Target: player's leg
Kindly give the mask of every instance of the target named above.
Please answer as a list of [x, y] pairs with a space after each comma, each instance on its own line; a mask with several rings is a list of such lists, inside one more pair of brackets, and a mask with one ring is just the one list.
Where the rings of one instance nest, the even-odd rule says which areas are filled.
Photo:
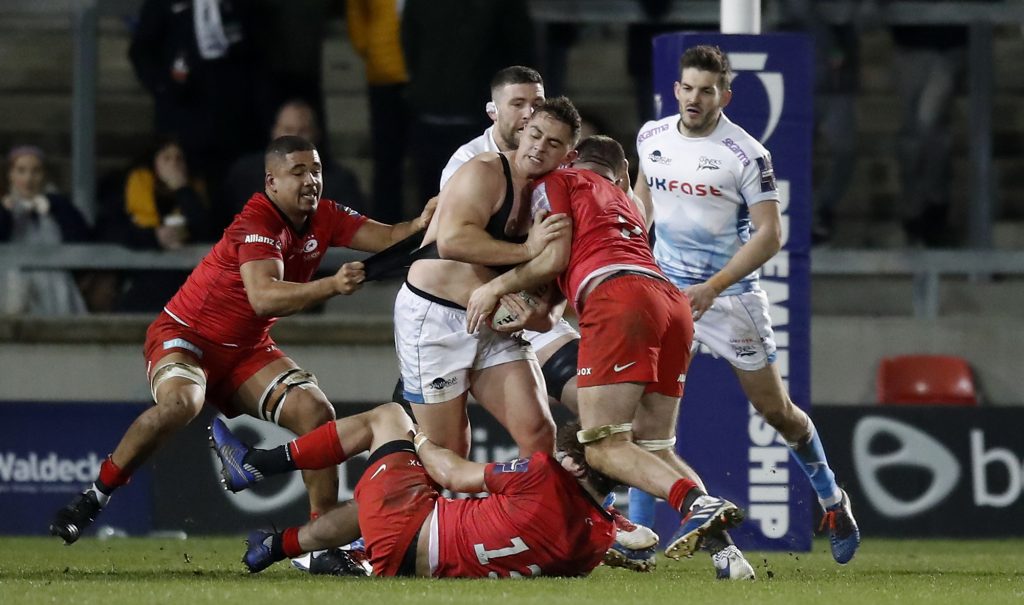
[[[233, 397], [234, 403], [248, 415], [275, 423], [299, 435], [307, 434], [335, 419], [334, 408], [317, 385], [315, 377], [310, 373], [301, 369], [289, 357], [278, 357], [264, 364], [240, 385]], [[303, 472], [303, 477], [309, 497], [311, 517], [315, 517], [336, 506], [339, 481], [337, 469], [331, 467], [320, 470]]]
[[98, 476], [90, 487], [57, 513], [49, 528], [51, 534], [60, 537], [68, 544], [75, 542], [108, 502], [115, 489], [127, 483], [134, 472], [175, 433], [190, 422], [202, 409], [206, 385], [206, 374], [193, 354], [174, 350], [154, 363], [149, 373], [155, 405], [147, 409], [133, 421], [110, 456], [101, 464]]
[[536, 452], [554, 452], [555, 427], [548, 405], [541, 370], [533, 358], [503, 363], [476, 370], [471, 375], [472, 393], [484, 408], [507, 430], [518, 447], [520, 457], [527, 457]]
[[433, 442], [464, 457], [468, 456], [471, 440], [471, 430], [467, 410], [468, 391], [448, 400], [434, 403], [422, 403], [410, 402], [410, 406], [420, 431], [429, 436]]
[[546, 388], [550, 401], [565, 405], [574, 415], [578, 415], [576, 381], [579, 335], [562, 319], [551, 332], [535, 335], [532, 333], [524, 333], [524, 337], [530, 342], [534, 349], [543, 375]]
[[336, 549], [335, 547], [350, 543], [359, 537], [358, 509], [355, 501], [348, 501], [299, 527], [290, 527], [280, 531], [255, 530], [249, 533], [242, 561], [251, 573], [257, 573], [277, 562], [290, 558], [299, 557], [306, 553], [321, 552], [321, 557], [331, 557], [329, 575], [344, 576], [365, 576], [369, 572], [362, 564], [364, 557], [353, 552]]

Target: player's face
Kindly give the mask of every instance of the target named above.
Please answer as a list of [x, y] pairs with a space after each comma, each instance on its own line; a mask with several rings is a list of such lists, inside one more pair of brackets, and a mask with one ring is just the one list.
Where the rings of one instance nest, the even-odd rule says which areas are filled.
[[680, 81], [675, 83], [674, 89], [681, 116], [680, 132], [686, 136], [693, 137], [703, 137], [711, 133], [717, 125], [722, 110], [731, 99], [731, 91], [723, 90], [718, 73], [688, 67], [682, 71]]
[[523, 170], [529, 178], [535, 178], [550, 172], [566, 161], [571, 151], [572, 131], [569, 125], [542, 111], [534, 115], [523, 131], [516, 155], [517, 166]]
[[495, 125], [497, 143], [502, 152], [517, 149], [521, 134], [536, 109], [545, 100], [543, 87], [539, 84], [526, 83], [505, 85], [491, 95], [496, 107]]
[[278, 203], [286, 213], [309, 215], [316, 211], [323, 187], [322, 168], [317, 150], [297, 151], [287, 154], [284, 160], [271, 165], [271, 172], [267, 179], [267, 189], [273, 196], [274, 201]]
[[23, 154], [16, 157], [11, 164], [8, 177], [12, 192], [24, 197], [34, 197], [42, 192], [44, 176], [43, 164], [40, 158], [31, 154]]

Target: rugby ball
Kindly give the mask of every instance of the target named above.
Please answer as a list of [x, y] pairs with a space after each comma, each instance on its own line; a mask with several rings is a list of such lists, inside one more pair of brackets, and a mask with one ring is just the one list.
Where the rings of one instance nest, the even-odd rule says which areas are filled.
[[[517, 320], [518, 316], [515, 312], [509, 309], [506, 305], [499, 303], [491, 318], [491, 328], [497, 329], [507, 325]], [[526, 291], [521, 291], [516, 294], [528, 304], [534, 307], [540, 306], [533, 294]]]

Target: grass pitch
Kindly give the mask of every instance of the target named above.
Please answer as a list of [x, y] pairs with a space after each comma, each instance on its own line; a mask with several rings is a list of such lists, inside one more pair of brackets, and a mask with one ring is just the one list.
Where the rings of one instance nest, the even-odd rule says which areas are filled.
[[368, 605], [456, 603], [535, 605], [589, 605], [713, 603], [723, 605], [745, 603], [768, 604], [869, 605], [877, 603], [976, 604], [1024, 603], [1024, 541], [866, 540], [853, 563], [841, 568], [832, 561], [825, 540], [816, 540], [812, 553], [746, 553], [759, 577], [754, 583], [717, 582], [707, 555], [677, 562], [660, 557], [656, 571], [647, 575], [600, 567], [588, 579], [452, 580], [311, 577], [282, 563], [251, 577], [239, 562], [243, 549], [242, 537], [227, 538], [194, 538], [183, 541], [140, 538], [100, 540], [85, 538], [70, 548], [51, 538], [0, 538], [0, 604], [11, 605], [24, 603], [125, 604], [153, 603], [278, 604], [315, 604]]

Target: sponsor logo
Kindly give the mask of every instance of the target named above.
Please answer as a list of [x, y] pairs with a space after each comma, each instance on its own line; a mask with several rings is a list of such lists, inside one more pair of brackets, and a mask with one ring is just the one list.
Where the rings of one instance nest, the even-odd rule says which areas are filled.
[[370, 480], [374, 479], [374, 478], [387, 469], [387, 464], [385, 463], [386, 464], [381, 464], [373, 473], [370, 478]]
[[738, 144], [730, 138], [726, 138], [721, 141], [728, 149], [733, 152], [745, 167], [750, 164], [750, 159]]
[[318, 241], [315, 239], [309, 239], [303, 247], [303, 253], [310, 253], [317, 249], [318, 245]]
[[454, 385], [458, 382], [456, 377], [447, 378], [439, 377], [433, 380], [430, 384], [431, 388], [437, 390], [441, 390]]
[[266, 236], [257, 234], [247, 234], [242, 242], [247, 244], [254, 243], [264, 244], [273, 246], [277, 248], [281, 248], [281, 244], [278, 241]]
[[592, 374], [592, 369], [590, 368], [579, 368], [577, 372], [578, 377], [579, 376], [588, 376]]
[[753, 406], [749, 406], [748, 429], [750, 444], [748, 455], [748, 490], [749, 502], [748, 513], [750, 521], [756, 524], [765, 537], [773, 539], [783, 538], [788, 533], [790, 525], [790, 509], [789, 470], [790, 450], [780, 435], [754, 410]]
[[750, 357], [756, 355], [756, 351], [754, 347], [749, 345], [734, 345], [733, 347], [735, 356], [741, 358], [746, 357]]
[[637, 138], [637, 142], [638, 144], [657, 134], [669, 130], [670, 126], [668, 124], [665, 124], [649, 129], [640, 133]]
[[636, 364], [638, 362], [634, 361], [627, 364], [621, 365], [621, 366], [617, 364], [613, 366], [613, 371], [618, 373]]
[[496, 473], [522, 473], [528, 470], [529, 459], [515, 459], [508, 462], [500, 463], [495, 464], [494, 469]]
[[647, 156], [649, 160], [653, 162], [668, 165], [672, 163], [672, 159], [662, 155], [661, 150], [655, 150]]
[[777, 190], [773, 167], [769, 156], [762, 156], [755, 160], [760, 171], [760, 183], [762, 192], [769, 192]]
[[684, 383], [685, 385], [686, 379], [686, 374], [684, 373], [682, 374], [680, 374], [677, 380], [680, 383]]
[[704, 170], [719, 170], [721, 167], [721, 160], [714, 158], [709, 158], [705, 156], [701, 156], [698, 161], [697, 171]]
[[68, 483], [81, 484], [91, 482], [98, 473], [102, 460], [94, 451], [85, 456], [77, 458], [60, 457], [54, 451], [43, 455], [31, 451], [23, 458], [12, 452], [7, 452], [0, 456], [0, 481], [14, 483], [34, 483], [51, 484]]
[[182, 338], [175, 338], [163, 342], [162, 346], [164, 350], [167, 350], [175, 348], [179, 348], [187, 350], [195, 354], [198, 358], [202, 358], [204, 354], [202, 350], [192, 343]]
[[662, 178], [646, 177], [649, 188], [654, 189], [672, 192], [677, 191], [683, 194], [700, 197], [711, 196], [721, 197], [723, 194], [721, 190], [714, 186], [701, 183], [695, 184], [683, 181], [663, 179]]

